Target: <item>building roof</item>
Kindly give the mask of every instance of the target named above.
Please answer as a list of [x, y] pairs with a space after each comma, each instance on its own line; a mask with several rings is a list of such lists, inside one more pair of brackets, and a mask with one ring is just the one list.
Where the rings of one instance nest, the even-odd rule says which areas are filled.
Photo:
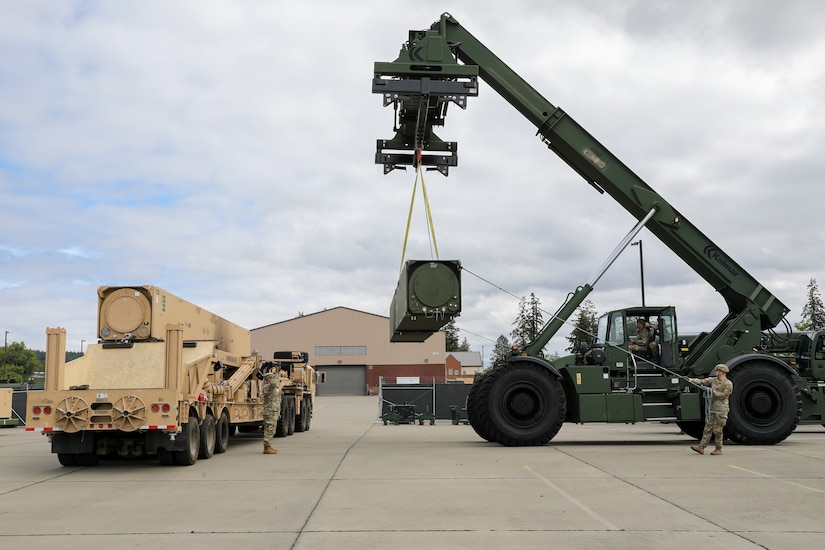
[[448, 356], [452, 355], [463, 367], [482, 366], [482, 360], [480, 352], [468, 351], [470, 352], [448, 352], [447, 354]]
[[313, 313], [304, 315], [300, 315], [293, 318], [265, 325], [250, 330], [257, 330], [268, 327], [275, 326], [280, 324], [292, 322], [296, 320], [314, 316], [318, 316], [327, 313], [338, 310], [342, 310], [389, 320], [389, 317], [362, 311], [342, 306], [337, 306], [337, 307], [326, 309]]

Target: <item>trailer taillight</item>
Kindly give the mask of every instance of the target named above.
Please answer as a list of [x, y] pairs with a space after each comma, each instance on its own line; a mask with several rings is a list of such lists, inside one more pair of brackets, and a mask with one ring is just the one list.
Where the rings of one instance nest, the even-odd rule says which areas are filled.
[[151, 411], [154, 413], [158, 413], [160, 409], [160, 406], [157, 404], [153, 404], [151, 408]]
[[45, 406], [43, 410], [44, 414], [51, 414], [52, 410], [53, 409], [49, 406]]
[[164, 413], [168, 413], [169, 412], [171, 407], [170, 406], [169, 404], [163, 404], [162, 409], [162, 410]]
[[157, 413], [162, 411], [163, 413], [167, 413], [169, 412], [171, 408], [169, 404], [163, 403], [165, 404], [154, 404], [152, 405], [151, 410], [153, 413]]
[[42, 411], [41, 407], [37, 406], [34, 406], [32, 410], [33, 414], [37, 415], [41, 414]]

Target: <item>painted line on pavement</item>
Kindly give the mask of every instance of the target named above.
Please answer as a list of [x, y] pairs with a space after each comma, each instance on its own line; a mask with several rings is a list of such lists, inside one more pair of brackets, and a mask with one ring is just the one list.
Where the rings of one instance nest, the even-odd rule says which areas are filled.
[[729, 467], [745, 472], [760, 476], [766, 478], [784, 482], [785, 483], [797, 487], [820, 493], [825, 493], [823, 490], [807, 486], [797, 483], [777, 478], [777, 477], [747, 469], [737, 466], [733, 465], [729, 465]]
[[621, 530], [620, 528], [614, 525], [568, 493], [563, 490], [551, 481], [540, 474], [527, 465], [523, 467], [533, 475], [573, 504], [589, 515], [594, 519], [604, 525], [609, 530]]

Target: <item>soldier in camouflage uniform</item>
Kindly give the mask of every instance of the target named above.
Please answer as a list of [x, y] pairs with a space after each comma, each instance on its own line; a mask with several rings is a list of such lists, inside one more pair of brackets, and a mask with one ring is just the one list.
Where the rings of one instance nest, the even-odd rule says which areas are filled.
[[274, 436], [280, 413], [281, 403], [281, 393], [278, 384], [278, 374], [276, 369], [272, 369], [264, 375], [264, 384], [262, 392], [264, 401], [263, 416], [263, 436], [264, 454], [276, 454], [277, 450], [271, 446], [270, 442]]
[[650, 331], [646, 325], [646, 320], [640, 317], [636, 320], [637, 332], [637, 336], [630, 339], [630, 343], [628, 349], [633, 352], [647, 352], [650, 340]]
[[721, 455], [724, 437], [723, 430], [726, 423], [729, 410], [729, 397], [733, 390], [733, 383], [726, 378], [729, 371], [728, 365], [719, 364], [715, 367], [716, 377], [701, 379], [688, 379], [692, 383], [703, 386], [709, 386], [712, 392], [710, 402], [710, 411], [704, 427], [702, 439], [698, 445], [694, 445], [690, 448], [700, 454], [704, 454], [704, 449], [709, 444], [712, 433], [715, 443], [715, 449], [710, 455]]

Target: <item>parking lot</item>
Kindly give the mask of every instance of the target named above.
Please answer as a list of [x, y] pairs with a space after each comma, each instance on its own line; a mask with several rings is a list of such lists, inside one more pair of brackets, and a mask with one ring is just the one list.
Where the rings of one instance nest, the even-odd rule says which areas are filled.
[[801, 549], [825, 546], [825, 525], [820, 515], [825, 498], [825, 430], [820, 426], [803, 427], [780, 445], [765, 447], [726, 446], [724, 456], [701, 456], [689, 450], [690, 440], [672, 424], [606, 425], [564, 425], [555, 439], [545, 447], [507, 448], [481, 440], [470, 427], [440, 420], [434, 425], [384, 425], [378, 417], [378, 397], [320, 397], [310, 431], [275, 441], [278, 455], [263, 455], [259, 435], [234, 435], [228, 452], [188, 467], [162, 466], [151, 460], [107, 461], [93, 467], [60, 467], [44, 436], [18, 429], [0, 429], [0, 547], [6, 549], [127, 547], [132, 548], [324, 548], [647, 548]]

